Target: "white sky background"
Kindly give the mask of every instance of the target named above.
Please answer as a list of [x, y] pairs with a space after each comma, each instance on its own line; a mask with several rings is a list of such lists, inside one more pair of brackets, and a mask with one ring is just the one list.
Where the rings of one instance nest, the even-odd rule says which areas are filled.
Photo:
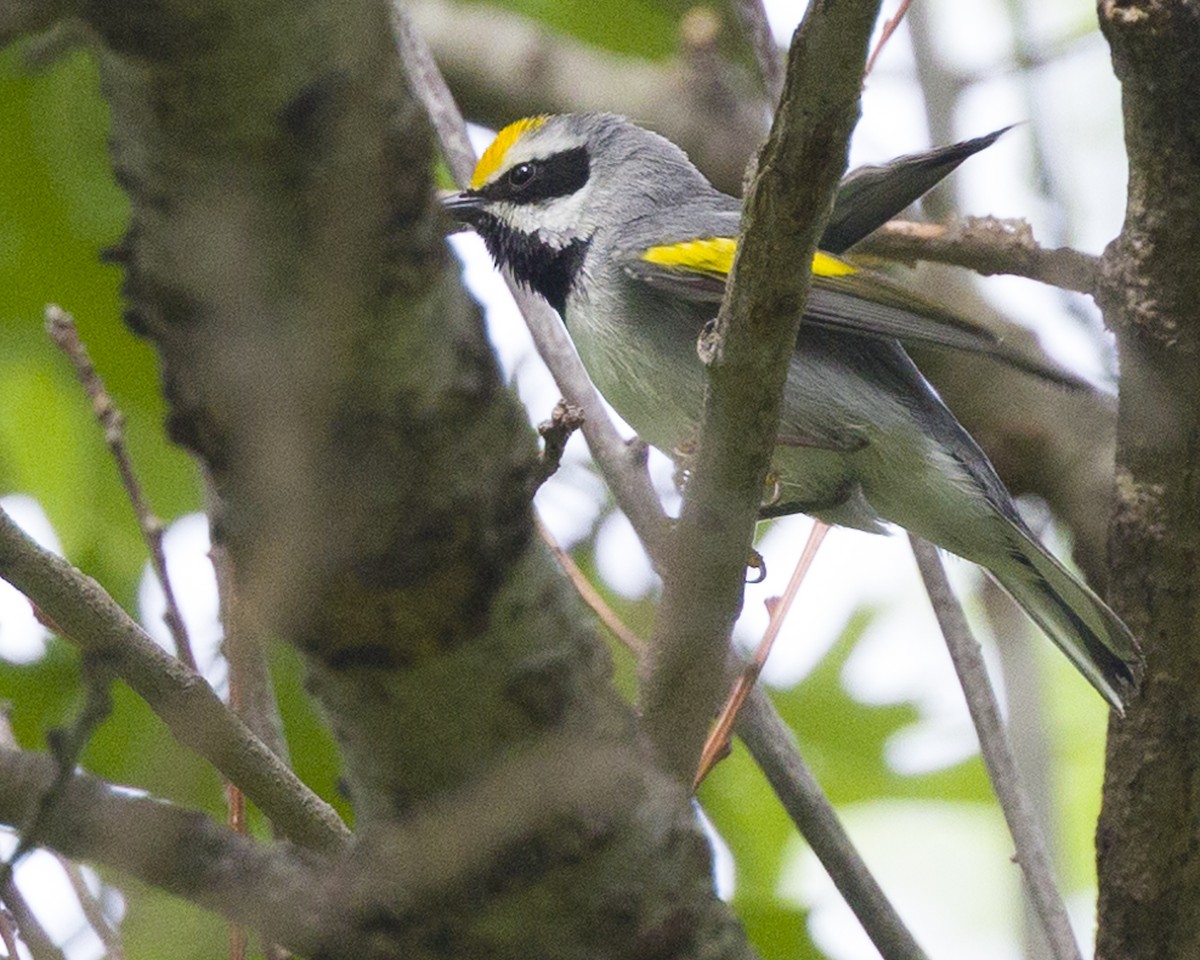
[[[956, 67], [980, 78], [953, 119], [956, 138], [975, 136], [1012, 122], [1031, 121], [962, 166], [953, 176], [962, 212], [1026, 218], [1041, 241], [1099, 253], [1121, 226], [1125, 181], [1118, 90], [1103, 40], [1095, 32], [1067, 41], [1095, 16], [1091, 0], [1027, 2], [1028, 32], [1040, 45], [1065, 52], [1021, 83], [1010, 66], [1013, 42], [1002, 0], [917, 0], [930, 5], [943, 55]], [[844, 670], [848, 694], [874, 704], [910, 700], [918, 704], [923, 720], [889, 744], [888, 760], [901, 772], [917, 773], [955, 763], [974, 752], [976, 741], [905, 540], [836, 529], [828, 536], [777, 645], [765, 679], [787, 685], [802, 678], [837, 639], [852, 615], [865, 606], [878, 612]], [[1017, 957], [1016, 888], [999, 814], [889, 803], [843, 811], [856, 838], [931, 955], [1010, 960]], [[629, 597], [657, 590], [656, 580], [628, 521], [619, 513], [600, 518], [608, 499], [579, 435], [570, 442], [562, 469], [537, 493], [536, 506], [558, 540], [568, 547], [589, 536], [598, 522], [595, 562], [606, 586]], [[852, 143], [851, 165], [884, 160], [931, 146], [907, 30], [900, 27], [865, 87], [862, 118]], [[991, 278], [981, 288], [1007, 316], [1032, 327], [1059, 362], [1103, 383], [1112, 363], [1094, 307], [1086, 300], [1013, 278]], [[464, 262], [466, 283], [487, 308], [488, 328], [506, 375], [513, 381], [535, 424], [546, 418], [559, 396], [504, 286], [475, 236], [459, 234], [450, 241]], [[219, 689], [224, 680], [206, 524], [196, 515], [177, 520], [166, 537], [169, 564], [201, 666]], [[797, 842], [784, 893], [812, 908], [812, 934], [834, 960], [877, 957], [810, 854]], [[807, 535], [809, 520], [796, 517], [772, 524], [759, 545], [770, 574], [766, 583], [750, 588], [736, 636], [751, 644], [766, 625], [764, 599], [780, 594]], [[0, 656], [23, 663], [41, 656], [45, 635], [22, 598], [0, 583]], [[1064, 210], [1050, 205], [1028, 185], [1029, 140], [1035, 127], [1042, 138], [1055, 186], [1064, 190]], [[59, 549], [54, 533], [35, 500], [9, 495], [2, 505], [46, 547]], [[148, 573], [138, 594], [143, 623], [170, 650], [161, 618], [162, 593]], [[786, 45], [803, 5], [789, 0], [766, 0], [778, 42]], [[655, 453], [650, 467], [669, 511], [679, 508], [668, 460]], [[81, 924], [57, 891], [40, 909], [66, 924], [59, 936], [68, 940]], [[25, 881], [54, 874], [55, 865], [30, 858], [20, 875], [27, 892], [46, 886]], [[968, 594], [981, 575], [967, 563], [950, 562], [950, 576]], [[1093, 906], [1086, 894], [1074, 901], [1086, 951]], [[68, 947], [69, 960], [87, 960], [99, 954], [95, 938], [84, 938]], [[914, 849], [896, 839], [921, 840], [920, 870], [913, 870]], [[722, 885], [728, 890], [732, 871], [722, 858]], [[487, 131], [475, 131], [478, 150], [491, 139]], [[995, 907], [981, 913], [970, 904], [980, 898]]]

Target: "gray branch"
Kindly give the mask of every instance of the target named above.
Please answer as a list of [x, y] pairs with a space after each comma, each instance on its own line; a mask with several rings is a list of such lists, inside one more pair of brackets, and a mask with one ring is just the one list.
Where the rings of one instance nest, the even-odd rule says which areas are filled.
[[1056, 880], [1036, 812], [1022, 783], [978, 643], [971, 634], [962, 610], [951, 590], [935, 546], [910, 535], [913, 551], [932, 606], [940, 626], [966, 698], [968, 708], [979, 739], [982, 758], [1015, 845], [1018, 863], [1027, 882], [1027, 889], [1056, 960], [1082, 960]]
[[982, 275], [1009, 274], [1028, 278], [1061, 288], [1087, 294], [1095, 293], [1100, 259], [1069, 248], [1043, 248], [1035, 241], [1031, 228], [1025, 221], [990, 217], [966, 217], [943, 225], [897, 221], [886, 224], [855, 247], [855, 253], [869, 253], [902, 262], [933, 261], [964, 267]]
[[501, 126], [519, 116], [549, 112], [617, 110], [681, 144], [716, 184], [731, 193], [740, 192], [745, 165], [763, 133], [762, 98], [754, 96], [751, 78], [724, 62], [715, 66], [709, 57], [698, 57], [694, 64], [684, 56], [661, 64], [596, 49], [494, 5], [421, 0], [406, 5], [416, 26], [429, 43], [445, 76], [472, 119]]
[[810, 272], [793, 266], [810, 261], [846, 163], [846, 144], [858, 115], [863, 66], [879, 3], [868, 0], [825, 6], [814, 2], [792, 41], [783, 98], [743, 208], [743, 235], [718, 319], [698, 448], [664, 579], [664, 591], [641, 693], [644, 728], [665, 766], [680, 779], [692, 778], [707, 728], [724, 694], [724, 665], [729, 632], [741, 606], [745, 566], [777, 432], [782, 391], [810, 281]]
[[106, 665], [129, 684], [159, 716], [178, 741], [206, 759], [251, 799], [284, 834], [299, 844], [319, 849], [337, 849], [350, 835], [335, 811], [315, 794], [238, 720], [203, 679], [159, 647], [96, 582], [27, 537], [4, 511], [0, 510], [0, 576], [25, 594], [52, 623], [85, 651], [103, 655]]

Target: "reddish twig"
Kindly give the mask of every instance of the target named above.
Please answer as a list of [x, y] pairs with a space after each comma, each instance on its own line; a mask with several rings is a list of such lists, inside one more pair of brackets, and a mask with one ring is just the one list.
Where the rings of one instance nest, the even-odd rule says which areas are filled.
[[163, 547], [163, 525], [150, 508], [132, 465], [124, 439], [124, 418], [113, 402], [91, 360], [70, 314], [52, 303], [45, 308], [46, 332], [72, 363], [77, 377], [90, 400], [95, 417], [103, 429], [105, 441], [111, 452], [150, 554], [151, 564], [163, 590], [166, 603], [164, 619], [174, 641], [177, 656], [195, 671], [197, 666], [178, 605], [169, 581]]
[[643, 659], [646, 649], [645, 642], [638, 636], [616, 615], [578, 567], [569, 554], [558, 543], [539, 518], [535, 518], [535, 524], [540, 537], [549, 549], [583, 601], [593, 610], [601, 621], [613, 634], [639, 661]]
[[762, 671], [785, 618], [826, 534], [830, 528], [828, 524], [815, 519], [810, 535], [783, 596], [768, 601], [769, 623], [753, 657], [738, 677], [711, 733], [705, 743], [693, 782], [693, 789], [697, 788], [712, 769], [728, 752], [733, 727], [742, 706]]
[[898, 27], [911, 5], [912, 0], [903, 0], [896, 14], [885, 22], [879, 40], [867, 61], [864, 72], [864, 78], [870, 74], [879, 55]]

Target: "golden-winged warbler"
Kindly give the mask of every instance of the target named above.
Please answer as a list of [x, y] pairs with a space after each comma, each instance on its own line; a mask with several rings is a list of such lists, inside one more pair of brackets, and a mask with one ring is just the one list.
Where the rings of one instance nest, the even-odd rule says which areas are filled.
[[[950, 413], [907, 355], [900, 341], [982, 351], [1053, 378], [1055, 374], [1021, 357], [986, 333], [837, 256], [1004, 132], [854, 172], [844, 180], [813, 265], [813, 283], [786, 384], [772, 469], [779, 490], [763, 516], [802, 512], [832, 523], [874, 532], [896, 524], [987, 569], [1111, 704], [1120, 710], [1134, 680], [1136, 642], [1118, 616], [1037, 542], [981, 449]], [[452, 216], [477, 230], [495, 261], [560, 312], [595, 386], [644, 439], [667, 453], [687, 449], [695, 439], [705, 387], [705, 371], [697, 353], [697, 336], [718, 310], [739, 230], [740, 201], [716, 190], [675, 144], [610, 113], [527, 117], [504, 128], [479, 160], [469, 187], [445, 202]]]

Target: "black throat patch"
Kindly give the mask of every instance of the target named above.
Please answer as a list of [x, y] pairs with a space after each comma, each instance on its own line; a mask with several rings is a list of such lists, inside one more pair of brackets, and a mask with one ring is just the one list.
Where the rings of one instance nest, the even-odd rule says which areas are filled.
[[590, 243], [588, 238], [575, 238], [562, 248], [555, 248], [533, 235], [516, 230], [492, 215], [485, 214], [476, 218], [473, 223], [474, 228], [483, 238], [490, 255], [497, 264], [510, 270], [517, 282], [542, 296], [561, 316], [564, 311], [566, 299], [581, 268]]

